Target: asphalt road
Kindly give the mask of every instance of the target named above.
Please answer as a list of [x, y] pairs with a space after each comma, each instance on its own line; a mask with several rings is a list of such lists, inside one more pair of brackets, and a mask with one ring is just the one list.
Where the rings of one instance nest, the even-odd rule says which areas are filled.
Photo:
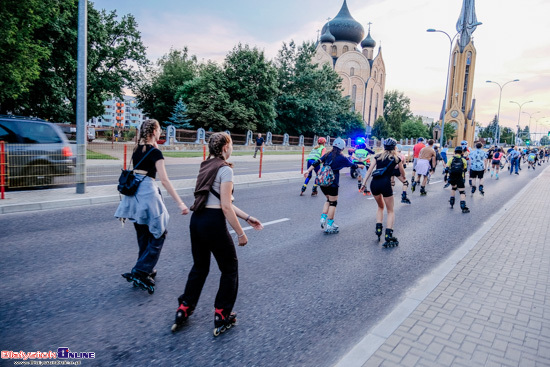
[[235, 190], [236, 204], [265, 222], [278, 221], [259, 232], [248, 230], [249, 244], [236, 250], [239, 257], [240, 288], [235, 310], [239, 313], [237, 326], [218, 338], [213, 338], [213, 303], [220, 273], [214, 262], [197, 309], [183, 329], [173, 335], [170, 331], [177, 306], [177, 296], [182, 292], [192, 264], [188, 229], [189, 217], [179, 216], [170, 198], [166, 200], [172, 216], [168, 236], [158, 266], [157, 288], [153, 296], [131, 286], [119, 275], [131, 269], [137, 255], [135, 234], [131, 224], [122, 228], [113, 217], [116, 205], [101, 205], [82, 208], [14, 214], [0, 216], [0, 227], [2, 295], [0, 299], [0, 338], [3, 350], [24, 351], [56, 351], [58, 347], [67, 347], [76, 352], [96, 352], [96, 360], [82, 365], [137, 366], [154, 365], [212, 366], [332, 366], [398, 303], [415, 283], [440, 263], [510, 198], [541, 171], [527, 171], [526, 165], [519, 176], [502, 175], [500, 180], [486, 180], [485, 197], [468, 195], [469, 214], [462, 214], [457, 204], [453, 211], [448, 206], [449, 189], [443, 189], [440, 172], [434, 176], [426, 197], [419, 197], [418, 191], [411, 196], [412, 205], [401, 204], [397, 199], [395, 234], [401, 243], [397, 248], [383, 249], [374, 235], [376, 203], [356, 191], [356, 181], [342, 176], [336, 221], [342, 231], [335, 235], [323, 235], [318, 223], [324, 197], [298, 196], [300, 185], [273, 185]]

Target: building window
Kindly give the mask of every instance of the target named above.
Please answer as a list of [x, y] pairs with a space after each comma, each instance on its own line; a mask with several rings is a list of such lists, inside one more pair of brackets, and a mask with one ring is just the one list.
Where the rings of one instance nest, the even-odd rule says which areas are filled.
[[378, 72], [374, 71], [374, 76], [373, 76], [375, 83], [377, 80], [377, 73]]
[[351, 67], [350, 70], [350, 76], [354, 76], [355, 68]]
[[344, 46], [343, 49], [343, 53], [350, 51], [349, 50], [348, 46]]
[[327, 51], [327, 49], [326, 45], [323, 45], [322, 47], [324, 51]]
[[377, 93], [376, 97], [375, 112], [375, 122], [377, 118], [378, 117], [377, 114], [378, 106], [379, 94]]
[[336, 46], [332, 46], [332, 56], [335, 57], [337, 56], [337, 48]]
[[354, 85], [352, 87], [352, 92], [351, 96], [352, 102], [352, 108], [351, 106], [352, 111], [355, 111], [356, 109], [356, 95], [357, 87], [358, 86]]

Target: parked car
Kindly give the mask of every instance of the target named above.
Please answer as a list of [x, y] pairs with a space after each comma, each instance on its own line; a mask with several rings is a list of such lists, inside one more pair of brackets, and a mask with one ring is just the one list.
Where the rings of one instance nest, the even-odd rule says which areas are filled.
[[0, 115], [0, 140], [5, 142], [7, 162], [7, 183], [9, 187], [48, 186], [52, 184], [55, 176], [68, 175], [74, 174], [76, 162], [76, 158], [73, 153], [66, 136], [57, 125], [40, 119], [9, 115]]

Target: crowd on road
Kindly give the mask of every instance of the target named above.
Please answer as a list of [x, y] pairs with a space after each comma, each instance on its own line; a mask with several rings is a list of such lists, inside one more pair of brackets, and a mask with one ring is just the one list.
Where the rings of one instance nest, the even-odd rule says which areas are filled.
[[[195, 310], [210, 269], [210, 261], [213, 254], [221, 273], [219, 287], [214, 304], [214, 337], [219, 335], [235, 325], [236, 314], [233, 310], [238, 291], [238, 261], [234, 242], [227, 228], [227, 222], [236, 233], [239, 246], [247, 245], [248, 239], [239, 218], [258, 231], [264, 227], [260, 221], [233, 204], [233, 165], [228, 162], [233, 150], [232, 138], [226, 133], [214, 133], [208, 141], [209, 157], [201, 164], [195, 187], [193, 206], [188, 208], [174, 189], [167, 175], [162, 152], [157, 145], [161, 130], [157, 120], [147, 120], [142, 125], [132, 157], [134, 164], [133, 172], [137, 188], [135, 193], [125, 193], [115, 213], [116, 218], [134, 223], [138, 245], [138, 258], [132, 270], [121, 275], [135, 286], [154, 294], [156, 267], [167, 233], [166, 229], [170, 217], [159, 188], [155, 180], [157, 176], [178, 207], [180, 214], [185, 215], [192, 211], [190, 223], [190, 239], [193, 262], [184, 291], [178, 298], [178, 307], [172, 331], [178, 330]], [[393, 189], [397, 180], [402, 183], [401, 203], [411, 204], [408, 194], [409, 183], [405, 171], [407, 161], [394, 138], [383, 140], [383, 150], [377, 154], [366, 146], [364, 139], [358, 140], [356, 146], [348, 151], [349, 157], [344, 155], [346, 144], [342, 138], [335, 139], [330, 150], [325, 147], [327, 140], [319, 137], [317, 144], [310, 152], [300, 196], [304, 194], [315, 171], [316, 175], [311, 195], [317, 197], [319, 188], [326, 197], [320, 219], [321, 229], [327, 234], [339, 233], [339, 226], [334, 222], [338, 203], [340, 171], [349, 167], [351, 176], [357, 179], [357, 186], [360, 194], [373, 197], [377, 204], [375, 231], [379, 241], [384, 233], [384, 247], [398, 246], [399, 242], [394, 233], [395, 219]], [[485, 171], [497, 180], [505, 167], [512, 174], [519, 174], [522, 163], [532, 170], [549, 161], [550, 149], [512, 147], [505, 151], [497, 145], [485, 151], [478, 141], [472, 149], [465, 140], [454, 151], [454, 156], [447, 158], [448, 147], [438, 147], [431, 138], [426, 144], [421, 137], [413, 148], [413, 171], [410, 188], [413, 194], [418, 186], [421, 197], [428, 194], [426, 187], [440, 162], [443, 167], [445, 187], [451, 186], [450, 205], [454, 207], [456, 191], [460, 194], [460, 209], [467, 214], [465, 181], [468, 176], [472, 196], [477, 190], [481, 196], [485, 193], [483, 182]], [[263, 149], [264, 139], [258, 134], [254, 156]], [[386, 218], [386, 227], [384, 232], [384, 214]]]
[[[363, 138], [358, 139], [355, 149], [348, 150], [349, 157], [344, 156], [345, 142], [339, 138], [335, 139], [332, 145], [332, 150], [326, 153], [326, 140], [321, 137], [309, 155], [307, 163], [308, 168], [304, 175], [306, 179], [302, 187], [300, 195], [304, 194], [314, 171], [317, 175], [311, 196], [316, 196], [318, 186], [327, 199], [323, 206], [320, 222], [322, 228], [326, 234], [339, 233], [339, 227], [334, 221], [338, 197], [340, 170], [349, 167], [351, 176], [357, 175], [359, 192], [373, 196], [377, 204], [375, 231], [379, 241], [384, 231], [383, 220], [386, 211], [385, 247], [396, 247], [399, 243], [393, 232], [395, 220], [393, 190], [396, 178], [403, 183], [401, 203], [411, 204], [407, 191], [409, 184], [405, 174], [406, 162], [405, 156], [400, 152], [396, 139], [390, 138], [383, 140], [383, 151], [377, 154], [366, 146]], [[442, 164], [444, 177], [444, 188], [451, 187], [449, 201], [451, 209], [456, 204], [456, 191], [459, 193], [460, 208], [463, 213], [469, 213], [470, 209], [466, 204], [466, 179], [473, 195], [478, 191], [481, 196], [485, 195], [484, 178], [486, 172], [497, 181], [504, 172], [519, 175], [522, 163], [527, 165], [527, 169], [534, 169], [542, 164], [549, 161], [550, 151], [549, 147], [520, 147], [512, 146], [508, 149], [498, 146], [492, 146], [485, 150], [481, 142], [475, 142], [473, 147], [469, 147], [466, 140], [456, 147], [452, 157], [447, 156], [449, 146], [440, 147], [431, 138], [425, 143], [424, 138], [419, 138], [413, 148], [413, 161], [411, 184], [412, 194], [419, 187], [420, 197], [428, 194], [426, 188], [438, 165]], [[366, 184], [370, 178], [370, 185]]]

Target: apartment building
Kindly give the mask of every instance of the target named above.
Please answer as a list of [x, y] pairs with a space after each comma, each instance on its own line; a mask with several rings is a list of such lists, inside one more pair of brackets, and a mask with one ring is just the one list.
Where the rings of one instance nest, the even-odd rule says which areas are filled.
[[105, 107], [104, 115], [92, 118], [88, 122], [88, 126], [101, 127], [120, 127], [122, 128], [137, 127], [148, 118], [138, 106], [135, 97], [131, 96], [125, 96], [121, 99], [115, 98], [102, 102]]

